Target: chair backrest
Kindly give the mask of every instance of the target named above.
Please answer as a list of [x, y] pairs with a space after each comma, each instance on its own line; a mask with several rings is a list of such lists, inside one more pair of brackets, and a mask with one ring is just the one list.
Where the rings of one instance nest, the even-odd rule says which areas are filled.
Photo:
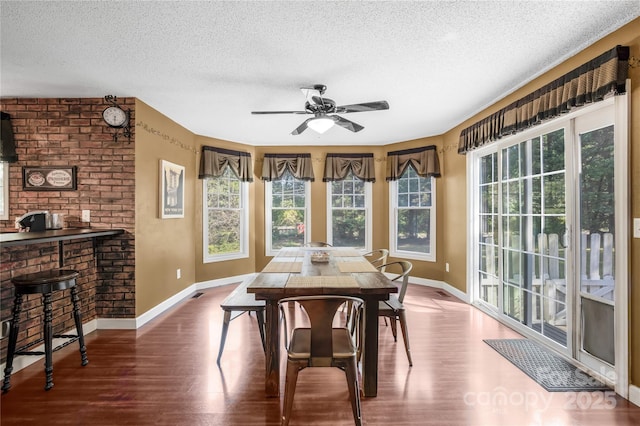
[[304, 245], [306, 247], [332, 247], [332, 245], [325, 242], [315, 241], [313, 242], [309, 242]]
[[[363, 255], [368, 258], [369, 262], [373, 264], [374, 266], [378, 266], [386, 264], [389, 252], [389, 250], [385, 249], [376, 249]], [[379, 271], [386, 272], [384, 268]]]
[[[350, 316], [350, 321], [354, 324], [360, 324], [360, 320], [364, 304], [363, 300], [359, 298], [347, 296], [323, 295], [316, 296], [303, 296], [286, 298], [279, 301], [280, 306], [289, 302], [298, 302], [304, 309], [309, 319], [311, 344], [310, 349], [310, 366], [330, 366], [333, 355], [333, 325], [335, 316], [339, 307], [347, 302], [352, 302], [351, 305], [353, 310]], [[357, 348], [360, 342], [358, 337], [359, 333], [355, 332], [350, 326], [345, 326], [352, 336], [354, 347]]]
[[409, 274], [412, 269], [412, 263], [408, 261], [394, 261], [377, 267], [379, 270], [384, 271], [386, 267], [392, 266], [399, 266], [401, 269], [401, 273], [391, 279], [398, 287], [398, 300], [402, 303], [404, 299], [406, 292], [409, 278]]

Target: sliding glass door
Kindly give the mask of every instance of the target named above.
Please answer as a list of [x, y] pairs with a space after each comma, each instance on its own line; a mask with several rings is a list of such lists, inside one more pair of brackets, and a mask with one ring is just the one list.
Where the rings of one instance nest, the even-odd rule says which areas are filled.
[[493, 309], [525, 326], [566, 346], [566, 252], [565, 153], [565, 130], [561, 128], [502, 148], [479, 157], [478, 250], [479, 298]]
[[490, 145], [470, 155], [469, 169], [471, 178], [473, 211], [470, 274], [474, 289], [473, 302], [528, 336], [540, 340], [609, 378], [619, 376], [615, 374], [624, 359], [624, 348], [627, 343], [626, 316], [627, 292], [616, 284], [626, 281], [628, 255], [625, 249], [628, 217], [628, 173], [625, 165], [627, 149], [625, 110], [617, 106], [625, 100], [611, 99], [562, 119], [557, 119], [538, 128]]

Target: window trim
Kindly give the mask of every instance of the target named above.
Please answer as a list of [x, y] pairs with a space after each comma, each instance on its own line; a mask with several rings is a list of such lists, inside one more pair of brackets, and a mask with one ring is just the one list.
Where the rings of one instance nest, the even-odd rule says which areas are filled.
[[[365, 211], [365, 247], [359, 250], [363, 253], [370, 252], [372, 249], [372, 205], [372, 182], [364, 181], [365, 187], [365, 206], [363, 210]], [[332, 191], [331, 186], [333, 182], [331, 181], [326, 182], [326, 197], [327, 235], [327, 242], [333, 245], [333, 227], [332, 229], [333, 222]], [[351, 172], [346, 176], [350, 176], [354, 179], [359, 179]], [[356, 211], [361, 209], [352, 209]]]
[[437, 238], [436, 219], [436, 179], [432, 176], [427, 177], [421, 177], [427, 179], [431, 179], [431, 198], [432, 202], [429, 208], [431, 212], [430, 217], [430, 226], [433, 238], [430, 239], [430, 253], [426, 254], [410, 251], [398, 250], [397, 245], [397, 226], [398, 216], [397, 195], [399, 179], [395, 180], [389, 182], [389, 217], [390, 221], [389, 226], [389, 256], [421, 261], [436, 262], [437, 257], [436, 254], [437, 246], [436, 242]]
[[241, 211], [240, 234], [240, 249], [238, 252], [213, 255], [208, 255], [208, 220], [207, 191], [207, 180], [217, 178], [204, 178], [202, 181], [202, 224], [203, 228], [202, 235], [202, 249], [203, 263], [211, 263], [238, 259], [247, 258], [249, 257], [249, 193], [249, 182], [242, 181], [238, 179], [240, 186], [240, 197], [241, 207], [238, 209]]
[[[272, 185], [273, 181], [280, 180], [278, 179], [264, 181], [265, 205], [265, 220], [264, 224], [265, 232], [265, 256], [276, 256], [280, 251], [280, 249], [272, 250], [272, 199], [273, 201]], [[304, 224], [305, 233], [304, 238], [305, 243], [309, 242], [309, 233], [311, 221], [311, 210], [310, 206], [311, 194], [311, 180], [302, 180], [291, 175], [293, 179], [304, 181], [305, 192], [304, 201], [305, 199], [304, 215], [305, 219]]]
[[3, 184], [1, 189], [3, 194], [3, 203], [2, 208], [0, 211], [0, 220], [9, 220], [9, 169], [10, 167], [8, 162], [0, 162], [1, 168], [0, 173], [2, 173], [2, 182]]

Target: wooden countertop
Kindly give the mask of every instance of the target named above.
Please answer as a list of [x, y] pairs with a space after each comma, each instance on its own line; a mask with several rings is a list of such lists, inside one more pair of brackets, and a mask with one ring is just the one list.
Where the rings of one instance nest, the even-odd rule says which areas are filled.
[[4, 233], [0, 234], [0, 247], [7, 247], [21, 245], [37, 244], [39, 243], [59, 241], [117, 235], [125, 233], [125, 229], [108, 229], [86, 228], [65, 228], [67, 229], [50, 230], [38, 232], [24, 232]]

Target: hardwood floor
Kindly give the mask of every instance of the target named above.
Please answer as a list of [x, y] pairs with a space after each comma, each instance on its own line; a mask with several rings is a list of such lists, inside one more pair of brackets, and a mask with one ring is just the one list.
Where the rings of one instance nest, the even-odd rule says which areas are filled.
[[[275, 425], [279, 424], [281, 399], [264, 397], [264, 357], [254, 316], [244, 315], [231, 322], [220, 369], [216, 364], [223, 312], [218, 305], [233, 287], [227, 286], [203, 291], [203, 296], [188, 299], [138, 330], [99, 330], [86, 336], [89, 364], [82, 368], [76, 344], [54, 353], [54, 389], [44, 392], [43, 360], [13, 374], [11, 390], [1, 396], [1, 425]], [[437, 289], [411, 285], [405, 298], [414, 366], [409, 368], [401, 338], [394, 344], [390, 328], [380, 325], [379, 389], [377, 398], [362, 398], [364, 424], [375, 425], [640, 425], [640, 408], [617, 396], [612, 402], [601, 394], [549, 393], [483, 342], [484, 338], [507, 338], [521, 336], [476, 309]], [[300, 374], [295, 397], [292, 425], [353, 425], [344, 373], [336, 369], [304, 369]], [[505, 396], [508, 404], [499, 404], [500, 396]], [[293, 307], [291, 315], [299, 315]]]

